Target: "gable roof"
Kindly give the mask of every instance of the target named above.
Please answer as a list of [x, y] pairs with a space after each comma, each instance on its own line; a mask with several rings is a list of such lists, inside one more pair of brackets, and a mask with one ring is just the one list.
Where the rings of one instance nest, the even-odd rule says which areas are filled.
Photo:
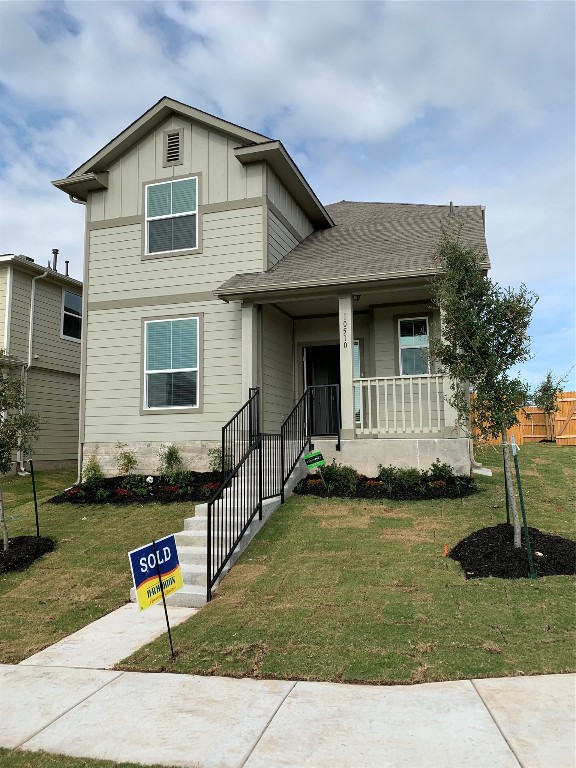
[[354, 202], [342, 201], [325, 207], [337, 226], [312, 233], [268, 271], [260, 273], [238, 274], [226, 281], [215, 291], [215, 295], [226, 300], [237, 300], [243, 297], [255, 298], [259, 293], [337, 285], [352, 284], [434, 274], [438, 271], [435, 261], [436, 248], [443, 229], [460, 228], [460, 239], [464, 245], [476, 247], [481, 255], [483, 268], [490, 267], [484, 231], [484, 209], [480, 206], [454, 206], [451, 216], [450, 206]]

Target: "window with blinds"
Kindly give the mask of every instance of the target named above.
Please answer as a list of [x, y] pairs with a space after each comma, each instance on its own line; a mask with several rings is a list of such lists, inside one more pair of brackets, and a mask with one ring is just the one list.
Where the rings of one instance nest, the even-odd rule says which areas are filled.
[[399, 319], [400, 375], [425, 375], [429, 373], [428, 351], [429, 341], [427, 318]]
[[199, 318], [184, 318], [171, 320], [149, 321], [145, 322], [145, 381], [144, 408], [183, 408], [198, 407], [199, 345]]
[[198, 180], [196, 176], [191, 178], [175, 181], [152, 184], [146, 187], [146, 253], [151, 254], [193, 249], [197, 247], [198, 236], [197, 229], [198, 210], [197, 199], [197, 190]]

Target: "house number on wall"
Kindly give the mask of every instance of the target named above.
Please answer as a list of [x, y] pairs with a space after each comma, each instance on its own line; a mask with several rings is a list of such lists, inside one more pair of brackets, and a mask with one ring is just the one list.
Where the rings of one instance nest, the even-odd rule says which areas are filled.
[[343, 346], [345, 348], [347, 348], [348, 344], [347, 338], [348, 338], [347, 324], [346, 315], [344, 315], [343, 320], [342, 326]]

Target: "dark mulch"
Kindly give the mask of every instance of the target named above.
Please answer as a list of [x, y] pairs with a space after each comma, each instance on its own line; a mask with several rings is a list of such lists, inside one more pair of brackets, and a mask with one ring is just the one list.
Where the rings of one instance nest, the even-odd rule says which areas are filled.
[[365, 499], [383, 499], [411, 501], [447, 498], [463, 498], [479, 491], [473, 478], [465, 476], [456, 476], [451, 480], [424, 481], [414, 485], [404, 484], [392, 485], [376, 478], [360, 477], [356, 486], [352, 487], [335, 483], [329, 480], [325, 483], [319, 475], [311, 475], [302, 480], [295, 488], [295, 493], [302, 495], [311, 495], [321, 497], [339, 497]]
[[141, 485], [137, 487], [133, 482], [136, 476], [119, 476], [76, 485], [53, 497], [49, 501], [54, 504], [68, 503], [79, 504], [135, 504], [207, 501], [221, 485], [221, 474], [217, 472], [187, 472], [185, 480], [178, 482], [167, 481], [160, 476], [152, 476], [152, 483], [145, 483], [144, 476], [140, 477]]
[[[466, 579], [482, 578], [490, 576], [508, 579], [528, 578], [529, 574], [527, 552], [524, 546], [524, 530], [522, 530], [522, 547], [518, 550], [513, 548], [513, 527], [505, 523], [477, 531], [461, 541], [449, 552], [449, 557], [460, 563]], [[563, 575], [576, 575], [576, 542], [557, 536], [544, 533], [535, 528], [528, 528], [535, 569], [538, 576]]]
[[20, 536], [9, 540], [9, 547], [7, 552], [0, 548], [0, 573], [25, 570], [37, 559], [43, 555], [53, 550], [55, 546], [53, 539], [47, 537], [25, 536]]

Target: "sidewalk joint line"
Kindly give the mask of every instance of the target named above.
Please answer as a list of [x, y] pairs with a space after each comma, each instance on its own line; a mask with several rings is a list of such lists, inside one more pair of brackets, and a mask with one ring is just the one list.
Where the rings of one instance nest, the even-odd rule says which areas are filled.
[[247, 754], [245, 759], [240, 763], [239, 768], [244, 768], [244, 767], [252, 755], [280, 709], [288, 697], [297, 685], [297, 681], [294, 681], [289, 689], [282, 698], [278, 705], [272, 713], [254, 744]]
[[480, 691], [476, 686], [474, 680], [471, 679], [470, 682], [484, 706], [489, 715], [517, 762], [520, 768], [524, 767], [518, 755], [507, 737], [500, 726], [495, 716], [484, 699]]
[[[55, 717], [49, 722], [14, 747], [13, 749], [22, 749], [24, 745], [48, 728], [64, 716], [102, 690], [111, 683], [118, 679], [121, 675], [126, 674], [122, 671], [119, 671], [114, 677], [98, 687], [83, 698]], [[107, 670], [95, 670], [98, 671], [109, 671]], [[52, 669], [49, 666], [48, 669]]]

